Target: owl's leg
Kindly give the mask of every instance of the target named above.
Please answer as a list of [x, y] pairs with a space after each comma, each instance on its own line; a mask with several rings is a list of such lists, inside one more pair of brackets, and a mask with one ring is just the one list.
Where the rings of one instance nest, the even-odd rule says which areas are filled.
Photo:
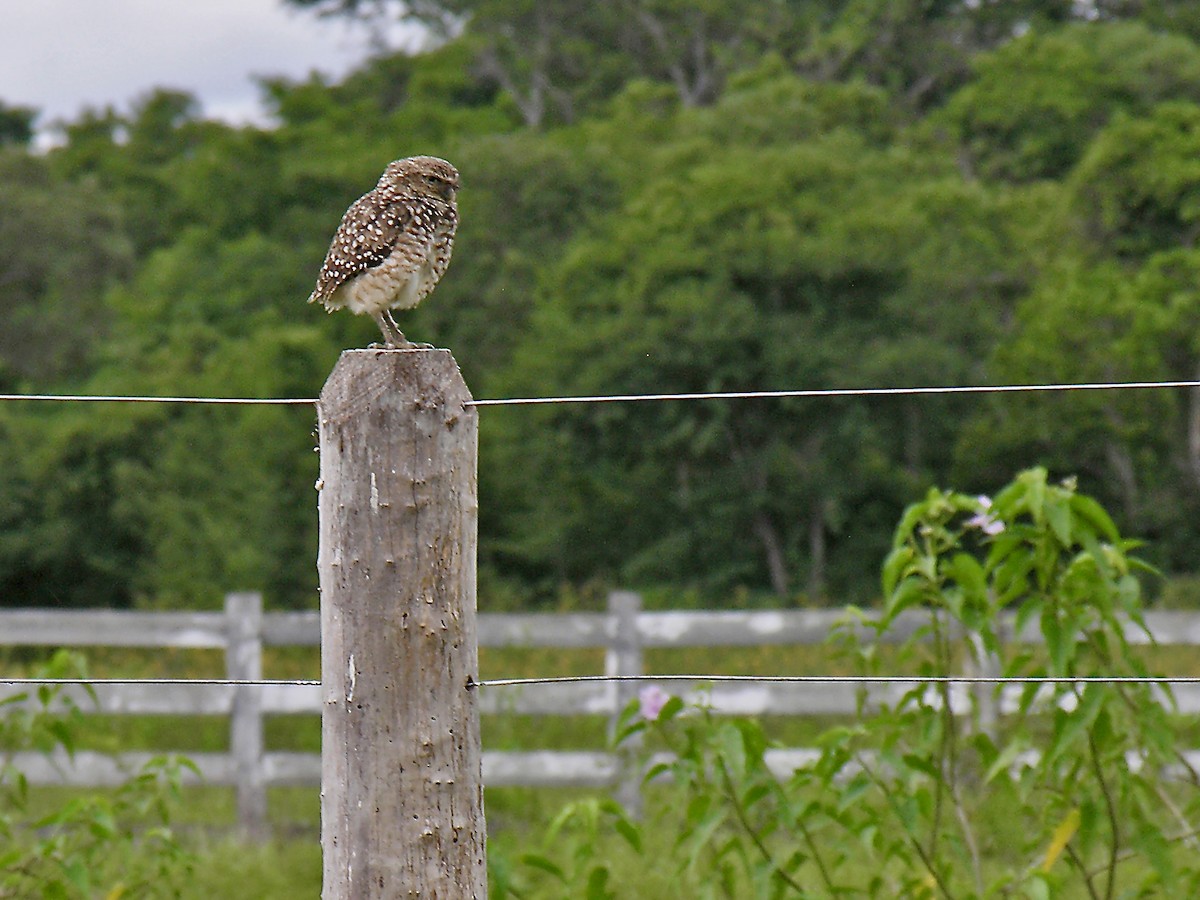
[[381, 329], [389, 349], [432, 349], [432, 345], [424, 343], [417, 343], [409, 341], [400, 330], [389, 310], [385, 309], [374, 316]]
[[409, 347], [410, 343], [402, 333], [388, 310], [385, 309], [373, 315], [380, 328], [389, 349], [397, 349]]

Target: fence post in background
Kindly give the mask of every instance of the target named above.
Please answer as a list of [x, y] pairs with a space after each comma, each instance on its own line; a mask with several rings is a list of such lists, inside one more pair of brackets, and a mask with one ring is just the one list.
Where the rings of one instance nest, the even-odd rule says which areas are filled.
[[324, 900], [415, 897], [482, 898], [487, 895], [478, 694], [468, 686], [478, 680], [475, 607], [477, 519], [477, 414], [454, 360], [448, 350], [416, 350], [361, 350], [344, 352], [324, 386], [317, 407], [320, 451], [318, 564], [321, 590], [322, 676], [322, 831]]
[[[983, 683], [967, 685], [969, 693], [973, 696], [979, 730], [990, 737], [996, 737], [1000, 710], [1000, 688], [997, 684]], [[987, 650], [978, 631], [969, 631], [966, 635], [968, 647], [963, 666], [964, 674], [969, 677], [995, 678], [1000, 675], [1002, 667], [998, 655]]]
[[[267, 800], [263, 768], [264, 739], [260, 687], [239, 684], [233, 688], [233, 701], [230, 720], [230, 747], [235, 775], [237, 816], [240, 827], [246, 835], [259, 839], [265, 836], [267, 816]], [[227, 619], [226, 672], [229, 680], [256, 681], [262, 679], [262, 596], [257, 591], [227, 594], [224, 608]]]
[[[612, 626], [612, 636], [606, 652], [605, 675], [641, 675], [643, 671], [643, 653], [637, 620], [642, 608], [641, 594], [627, 591], [615, 591], [608, 595], [608, 612]], [[631, 817], [640, 819], [642, 812], [640, 751], [642, 742], [639, 734], [630, 736], [617, 751], [618, 769], [615, 796]], [[615, 732], [621, 711], [638, 693], [637, 682], [619, 682], [613, 683], [615, 708], [609, 727], [610, 740]]]

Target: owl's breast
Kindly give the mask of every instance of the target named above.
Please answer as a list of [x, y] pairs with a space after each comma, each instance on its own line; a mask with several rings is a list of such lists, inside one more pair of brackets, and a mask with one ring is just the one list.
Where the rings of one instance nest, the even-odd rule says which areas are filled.
[[390, 308], [410, 309], [416, 306], [422, 298], [420, 291], [425, 265], [425, 259], [411, 259], [407, 248], [398, 245], [381, 264], [365, 270], [342, 283], [333, 291], [326, 305], [331, 309], [346, 307], [355, 314], [374, 315]]

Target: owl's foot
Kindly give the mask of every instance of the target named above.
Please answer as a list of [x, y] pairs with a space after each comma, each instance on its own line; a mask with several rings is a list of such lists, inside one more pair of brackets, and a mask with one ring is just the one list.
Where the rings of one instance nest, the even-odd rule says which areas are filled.
[[386, 341], [386, 349], [432, 349], [432, 345], [411, 342], [402, 333], [392, 317], [389, 311], [385, 309], [373, 315], [377, 322]]
[[406, 340], [399, 344], [390, 342], [384, 343], [372, 343], [368, 345], [367, 349], [372, 350], [428, 350], [435, 349], [433, 344], [419, 342], [414, 342]]

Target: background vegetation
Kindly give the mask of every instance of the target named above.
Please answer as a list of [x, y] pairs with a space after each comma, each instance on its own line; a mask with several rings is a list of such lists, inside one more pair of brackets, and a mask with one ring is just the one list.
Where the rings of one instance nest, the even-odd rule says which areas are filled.
[[[452, 268], [432, 301], [407, 318], [406, 332], [453, 349], [476, 396], [1197, 378], [1200, 359], [1200, 14], [1191, 2], [799, 2], [632, 0], [604, 4], [535, 0], [292, 0], [330, 16], [417, 16], [442, 38], [430, 53], [375, 58], [341, 83], [264, 81], [272, 127], [233, 127], [205, 119], [192, 96], [158, 88], [126, 110], [100, 109], [56, 126], [60, 144], [45, 154], [30, 149], [34, 110], [0, 109], [0, 390], [315, 397], [339, 350], [372, 341], [372, 323], [303, 305], [337, 218], [395, 156], [443, 154], [463, 170], [462, 226]], [[901, 509], [935, 482], [987, 493], [1032, 463], [1070, 475], [1114, 512], [1122, 530], [1150, 538], [1146, 557], [1176, 576], [1195, 571], [1200, 503], [1200, 392], [1183, 390], [1066, 395], [487, 409], [482, 417], [482, 606], [583, 598], [607, 584], [688, 592], [696, 603], [864, 600], [878, 595], [875, 573]], [[278, 607], [315, 603], [311, 410], [0, 405], [0, 602], [13, 605], [214, 606], [227, 589], [262, 589]]]

